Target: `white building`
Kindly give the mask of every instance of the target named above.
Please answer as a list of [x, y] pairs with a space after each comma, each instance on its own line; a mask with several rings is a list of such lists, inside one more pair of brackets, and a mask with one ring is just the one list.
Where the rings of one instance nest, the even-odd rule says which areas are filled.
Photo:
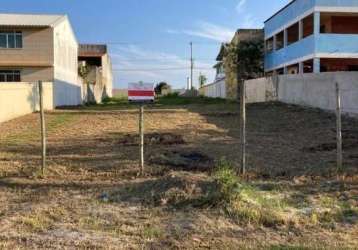
[[36, 82], [40, 80], [53, 83], [53, 107], [82, 104], [81, 89], [81, 85], [78, 81], [78, 44], [74, 33], [70, 23], [68, 17], [64, 15], [40, 15], [18, 14], [0, 14], [0, 84], [8, 82], [17, 83], [24, 82], [29, 83]]

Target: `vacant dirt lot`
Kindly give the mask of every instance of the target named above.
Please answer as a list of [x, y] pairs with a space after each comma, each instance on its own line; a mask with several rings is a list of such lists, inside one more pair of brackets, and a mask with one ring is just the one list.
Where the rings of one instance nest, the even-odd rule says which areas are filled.
[[[241, 181], [251, 187], [245, 191], [245, 213], [238, 204], [239, 216], [235, 216], [225, 207], [207, 202], [211, 190], [215, 189], [212, 173], [218, 162], [224, 158], [236, 167], [239, 160], [239, 130], [235, 104], [222, 105], [218, 108], [215, 104], [175, 106], [149, 108], [145, 114], [146, 144], [145, 154], [147, 163], [146, 177], [138, 177], [138, 115], [134, 109], [121, 111], [121, 107], [58, 111], [47, 114], [48, 140], [48, 164], [45, 177], [40, 175], [40, 143], [38, 114], [29, 115], [0, 125], [0, 249], [96, 248], [129, 249], [332, 249], [358, 249], [358, 174], [358, 121], [346, 117], [343, 122], [344, 152], [344, 169], [337, 180], [335, 169], [335, 117], [328, 113], [280, 104], [270, 103], [248, 106], [248, 178]], [[279, 212], [279, 219], [269, 222], [265, 215]], [[250, 210], [250, 204], [258, 211], [263, 211], [260, 218]]]

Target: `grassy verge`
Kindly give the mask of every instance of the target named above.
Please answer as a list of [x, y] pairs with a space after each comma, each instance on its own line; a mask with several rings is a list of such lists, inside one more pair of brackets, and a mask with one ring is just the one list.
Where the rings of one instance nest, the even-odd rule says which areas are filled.
[[214, 178], [218, 188], [215, 202], [219, 201], [223, 202], [228, 215], [241, 223], [268, 226], [266, 227], [280, 226], [284, 225], [297, 227], [306, 226], [318, 226], [327, 228], [334, 228], [336, 223], [344, 222], [355, 223], [354, 221], [358, 216], [358, 209], [355, 205], [355, 201], [341, 201], [326, 194], [321, 194], [318, 196], [310, 195], [306, 195], [306, 203], [302, 204], [302, 199], [294, 199], [297, 193], [287, 190], [262, 190], [253, 184], [245, 182], [238, 178], [234, 169], [228, 161], [221, 161], [214, 173]]
[[[215, 110], [220, 109], [227, 109], [230, 105], [234, 106], [236, 104], [235, 101], [231, 101], [219, 98], [197, 97], [182, 97], [174, 94], [156, 98], [154, 103], [146, 104], [151, 108], [174, 108], [178, 107], [185, 108], [189, 106], [195, 107], [195, 106], [199, 107], [203, 105], [208, 105], [214, 108]], [[106, 110], [129, 109], [134, 109], [138, 107], [138, 104], [129, 102], [127, 98], [119, 97], [112, 98], [108, 98], [100, 104], [90, 105], [83, 108], [89, 110]]]

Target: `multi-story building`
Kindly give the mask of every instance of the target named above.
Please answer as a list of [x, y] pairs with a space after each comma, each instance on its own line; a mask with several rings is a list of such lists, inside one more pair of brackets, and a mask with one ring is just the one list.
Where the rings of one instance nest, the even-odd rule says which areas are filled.
[[79, 51], [78, 58], [80, 65], [84, 65], [88, 71], [86, 75], [82, 80], [83, 84], [83, 99], [87, 102], [91, 103], [92, 102], [100, 103], [104, 98], [108, 97], [112, 97], [112, 88], [113, 84], [112, 67], [111, 61], [107, 49], [107, 45], [83, 44], [79, 45]]
[[293, 0], [265, 22], [265, 42], [266, 46], [265, 63], [265, 72], [269, 75], [274, 73], [283, 74], [312, 73], [342, 71], [358, 71], [358, 1], [354, 0]]
[[36, 82], [40, 80], [53, 83], [53, 106], [77, 105], [82, 103], [81, 90], [81, 86], [78, 82], [78, 63], [77, 59], [78, 51], [78, 44], [70, 23], [66, 15], [38, 15], [16, 14], [0, 14], [0, 82]]

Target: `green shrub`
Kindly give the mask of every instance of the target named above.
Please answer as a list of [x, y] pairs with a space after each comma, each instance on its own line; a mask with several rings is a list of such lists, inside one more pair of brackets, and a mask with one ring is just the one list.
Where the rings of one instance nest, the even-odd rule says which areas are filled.
[[265, 194], [256, 188], [249, 184], [241, 182], [236, 173], [235, 169], [231, 163], [225, 160], [220, 160], [214, 173], [214, 179], [217, 185], [220, 201], [224, 202], [226, 210], [230, 216], [242, 223], [256, 224], [260, 225], [269, 226], [281, 225], [287, 222], [287, 218], [282, 211], [284, 206], [281, 201]]
[[214, 179], [218, 186], [221, 197], [225, 202], [230, 202], [237, 197], [237, 196], [239, 192], [239, 187], [240, 187], [238, 178], [234, 169], [231, 163], [223, 159], [222, 158], [218, 164], [216, 169], [214, 173]]

